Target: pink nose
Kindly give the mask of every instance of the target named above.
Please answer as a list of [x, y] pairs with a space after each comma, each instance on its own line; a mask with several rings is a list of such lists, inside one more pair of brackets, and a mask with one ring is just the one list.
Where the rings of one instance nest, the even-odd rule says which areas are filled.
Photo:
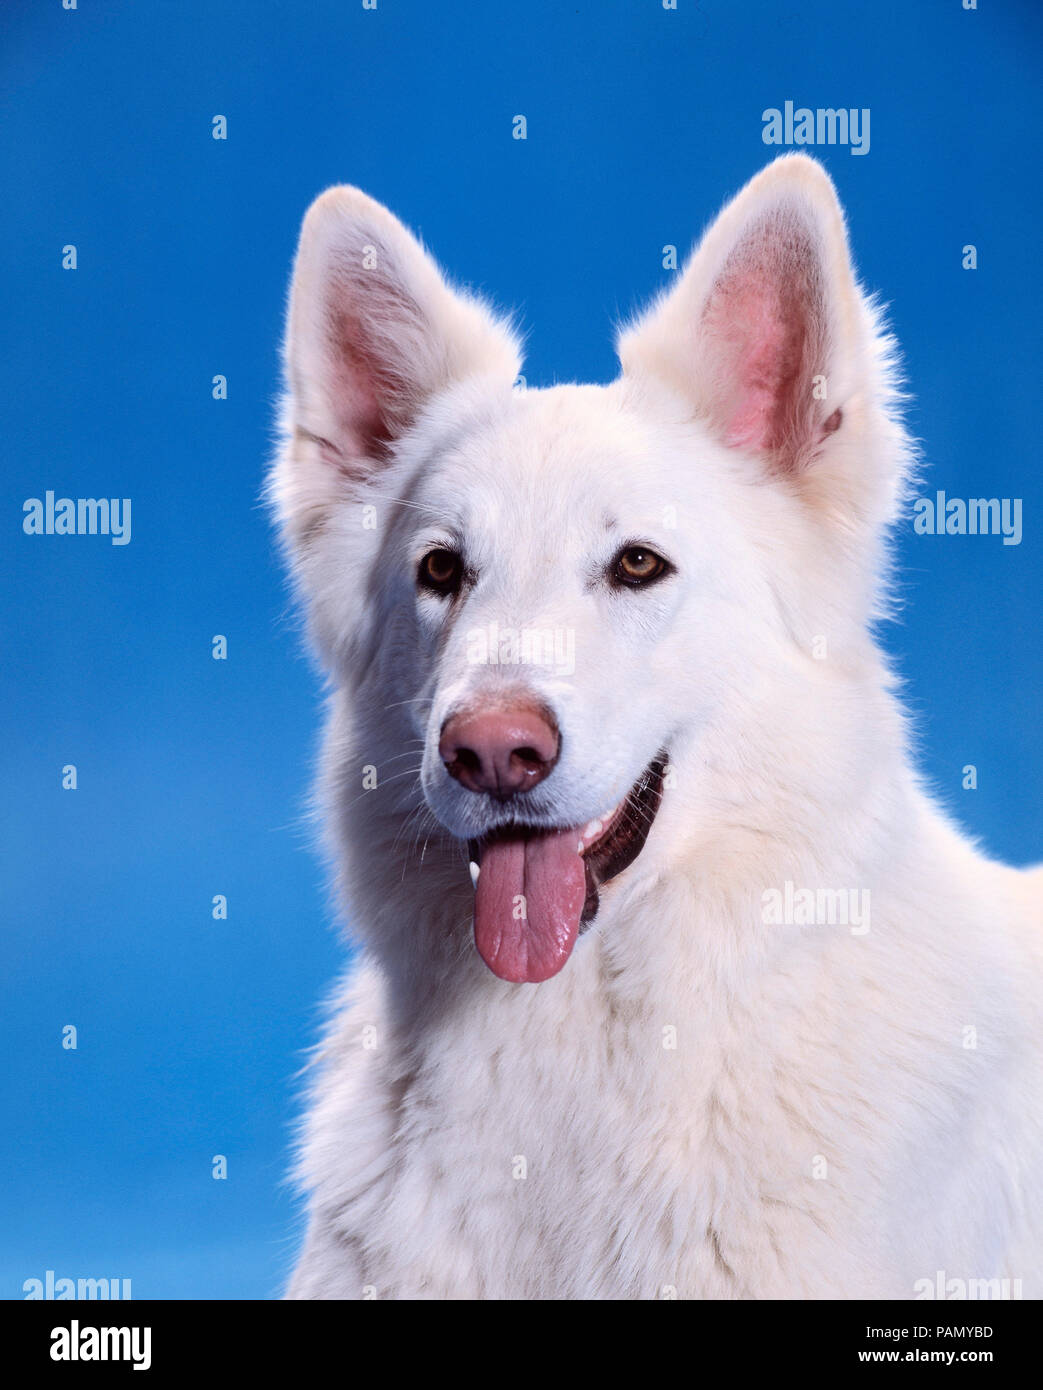
[[449, 774], [470, 791], [488, 793], [501, 800], [506, 800], [535, 786], [549, 774], [558, 756], [560, 744], [557, 726], [549, 710], [536, 705], [518, 704], [451, 716], [443, 727], [438, 751]]

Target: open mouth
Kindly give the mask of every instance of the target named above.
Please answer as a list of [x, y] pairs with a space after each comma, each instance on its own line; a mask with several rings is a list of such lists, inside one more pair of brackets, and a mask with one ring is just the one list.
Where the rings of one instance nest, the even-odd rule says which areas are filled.
[[484, 961], [499, 977], [511, 982], [541, 982], [558, 973], [568, 960], [579, 934], [593, 921], [599, 908], [599, 889], [633, 863], [642, 850], [661, 802], [667, 755], [661, 752], [647, 767], [621, 802], [599, 819], [579, 827], [545, 828], [508, 824], [469, 844], [475, 888], [474, 929], [476, 946]]

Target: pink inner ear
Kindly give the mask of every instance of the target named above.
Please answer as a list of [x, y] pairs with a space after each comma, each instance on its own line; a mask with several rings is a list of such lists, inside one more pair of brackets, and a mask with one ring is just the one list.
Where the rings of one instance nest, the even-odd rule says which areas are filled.
[[760, 450], [776, 447], [779, 443], [780, 413], [800, 371], [802, 337], [796, 323], [786, 321], [777, 295], [767, 286], [749, 283], [725, 294], [728, 336], [733, 357], [732, 368], [735, 391], [730, 419], [724, 423], [727, 444]]
[[815, 404], [811, 391], [813, 373], [825, 370], [813, 360], [824, 333], [817, 261], [810, 239], [769, 223], [757, 231], [724, 269], [709, 296], [700, 326], [703, 360], [712, 378], [713, 412], [727, 445], [773, 454], [779, 467], [790, 468], [813, 436]]
[[[407, 425], [418, 395], [417, 382], [423, 370], [430, 370], [430, 330], [416, 300], [404, 284], [393, 253], [374, 233], [358, 234], [331, 256], [326, 275], [318, 373], [334, 437], [336, 465], [352, 477], [366, 473], [370, 464], [387, 457], [394, 439]], [[368, 267], [363, 241], [375, 255], [372, 268]]]
[[382, 364], [368, 339], [367, 326], [359, 316], [341, 313], [331, 317], [329, 336], [331, 352], [330, 388], [338, 420], [345, 457], [352, 473], [351, 461], [365, 458], [378, 459], [385, 453], [393, 430], [387, 409], [395, 394], [397, 385], [387, 364]]

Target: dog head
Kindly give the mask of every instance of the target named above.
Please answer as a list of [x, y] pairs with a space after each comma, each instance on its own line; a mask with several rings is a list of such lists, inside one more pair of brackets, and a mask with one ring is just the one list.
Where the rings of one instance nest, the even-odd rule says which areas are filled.
[[517, 387], [520, 355], [512, 330], [477, 299], [451, 288], [421, 246], [387, 210], [354, 188], [331, 188], [307, 213], [298, 250], [286, 338], [285, 442], [271, 485], [320, 651], [335, 680], [351, 693], [361, 725], [360, 764], [378, 761], [363, 745], [368, 735], [388, 754], [376, 778], [408, 774], [410, 788], [473, 861], [476, 945], [503, 979], [539, 982], [560, 970], [599, 903], [599, 890], [638, 860], [676, 783], [691, 815], [704, 814], [712, 781], [751, 760], [750, 731], [776, 720], [785, 741], [784, 706], [811, 726], [809, 692], [821, 692], [815, 641], [826, 641], [834, 662], [855, 661], [878, 599], [879, 535], [895, 508], [906, 444], [894, 417], [888, 343], [852, 274], [842, 213], [827, 174], [810, 158], [790, 155], [768, 167], [717, 217], [673, 287], [618, 339], [622, 373], [610, 386]]

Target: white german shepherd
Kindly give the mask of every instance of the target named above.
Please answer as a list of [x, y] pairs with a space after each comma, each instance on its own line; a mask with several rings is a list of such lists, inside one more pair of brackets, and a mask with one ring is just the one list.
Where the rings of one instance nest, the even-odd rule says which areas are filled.
[[319, 1060], [298, 1173], [310, 1196], [310, 1231], [289, 1291], [296, 1298], [913, 1298], [964, 1285], [972, 1296], [1043, 1296], [1043, 959], [1038, 878], [990, 862], [939, 812], [914, 772], [894, 680], [870, 633], [885, 605], [886, 535], [908, 484], [912, 451], [898, 415], [892, 344], [852, 272], [842, 211], [823, 168], [796, 154], [768, 166], [720, 213], [672, 290], [619, 339], [621, 374], [611, 385], [523, 389], [514, 334], [475, 298], [451, 289], [420, 245], [387, 210], [353, 187], [331, 188], [307, 212], [297, 257], [287, 331], [284, 442], [270, 487], [332, 691], [321, 788], [358, 956]]

